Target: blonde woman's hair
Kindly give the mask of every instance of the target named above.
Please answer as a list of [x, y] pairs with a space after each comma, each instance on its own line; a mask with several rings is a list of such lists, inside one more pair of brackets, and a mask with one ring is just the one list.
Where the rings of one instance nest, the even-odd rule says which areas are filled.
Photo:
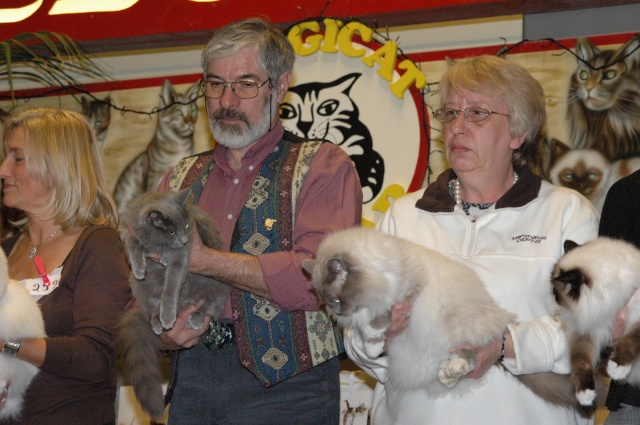
[[546, 124], [546, 116], [544, 92], [539, 82], [523, 67], [509, 60], [489, 55], [483, 55], [454, 61], [441, 78], [438, 89], [438, 96], [442, 105], [446, 104], [447, 97], [452, 90], [458, 92], [465, 89], [484, 96], [503, 101], [508, 105], [509, 111], [510, 133], [513, 138], [526, 133], [526, 137], [522, 146], [514, 152], [514, 164], [524, 161], [537, 151], [537, 145], [544, 132]]
[[16, 128], [23, 128], [25, 132], [25, 164], [31, 175], [49, 190], [51, 197], [43, 208], [44, 212], [54, 207], [51, 217], [65, 230], [74, 226], [93, 225], [107, 225], [117, 229], [118, 223], [117, 209], [108, 189], [104, 175], [101, 157], [94, 134], [87, 119], [82, 115], [73, 111], [51, 108], [36, 108], [18, 111], [8, 116], [4, 123], [3, 148], [6, 148], [9, 137]]

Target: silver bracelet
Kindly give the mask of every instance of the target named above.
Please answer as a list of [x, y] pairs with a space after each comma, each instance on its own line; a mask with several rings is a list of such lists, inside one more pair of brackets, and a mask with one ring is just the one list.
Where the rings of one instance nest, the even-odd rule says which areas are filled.
[[0, 352], [0, 354], [2, 354], [11, 357], [16, 357], [17, 354], [21, 346], [21, 341], [17, 341], [7, 340], [4, 345], [4, 346]]

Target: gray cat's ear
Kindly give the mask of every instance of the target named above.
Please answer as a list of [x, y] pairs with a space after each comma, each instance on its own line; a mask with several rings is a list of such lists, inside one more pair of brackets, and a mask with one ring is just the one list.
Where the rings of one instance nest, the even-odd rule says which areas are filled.
[[184, 207], [184, 206], [193, 201], [193, 195], [190, 189], [187, 188], [180, 191], [176, 193], [176, 203]]
[[309, 274], [311, 275], [313, 272], [314, 267], [316, 261], [313, 259], [303, 259], [301, 263], [302, 268]]

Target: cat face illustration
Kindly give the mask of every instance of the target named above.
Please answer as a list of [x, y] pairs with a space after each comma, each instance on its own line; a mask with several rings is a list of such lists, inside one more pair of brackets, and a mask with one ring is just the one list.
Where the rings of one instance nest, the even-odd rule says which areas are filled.
[[360, 120], [359, 109], [349, 93], [362, 73], [351, 73], [330, 82], [312, 82], [290, 87], [287, 97], [280, 107], [280, 117], [286, 130], [304, 138], [327, 140], [339, 146], [349, 155], [357, 169], [363, 190], [364, 203], [371, 201], [381, 190], [384, 179], [384, 161], [378, 152], [374, 150], [372, 136], [366, 125]]

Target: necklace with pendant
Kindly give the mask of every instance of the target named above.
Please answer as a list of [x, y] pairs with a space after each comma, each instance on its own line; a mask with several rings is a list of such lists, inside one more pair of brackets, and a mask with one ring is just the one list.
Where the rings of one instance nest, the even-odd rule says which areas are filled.
[[52, 237], [56, 234], [62, 229], [60, 228], [59, 228], [40, 242], [38, 245], [34, 245], [31, 241], [31, 238], [30, 241], [32, 248], [29, 254], [28, 259], [33, 259], [36, 254], [38, 249], [44, 242]]
[[[462, 206], [462, 200], [460, 192], [460, 184], [459, 179], [456, 179], [454, 183], [454, 199], [456, 203], [458, 206]], [[518, 174], [514, 171], [513, 174], [514, 175], [513, 184], [517, 182], [519, 178]]]

